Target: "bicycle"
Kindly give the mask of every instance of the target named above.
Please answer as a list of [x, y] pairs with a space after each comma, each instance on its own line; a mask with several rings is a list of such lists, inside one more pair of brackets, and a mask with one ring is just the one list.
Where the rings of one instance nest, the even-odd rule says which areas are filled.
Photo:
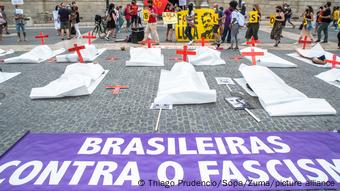
[[93, 30], [92, 31], [92, 35], [98, 36], [99, 38], [103, 39], [106, 35], [106, 22], [104, 18], [106, 18], [99, 15], [95, 15], [95, 26]]

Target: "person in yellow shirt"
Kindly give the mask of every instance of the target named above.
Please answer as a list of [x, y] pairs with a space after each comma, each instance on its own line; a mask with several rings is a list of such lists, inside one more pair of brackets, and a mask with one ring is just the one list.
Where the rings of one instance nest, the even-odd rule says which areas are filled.
[[333, 17], [333, 25], [335, 28], [336, 31], [338, 28], [338, 20], [340, 17], [340, 11], [339, 7], [334, 7], [333, 10], [332, 19]]

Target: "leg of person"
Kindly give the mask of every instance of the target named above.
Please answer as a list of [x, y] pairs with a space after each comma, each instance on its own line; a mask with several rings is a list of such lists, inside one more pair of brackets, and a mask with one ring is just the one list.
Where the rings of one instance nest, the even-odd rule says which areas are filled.
[[169, 27], [169, 23], [167, 26], [166, 35], [166, 41], [168, 41], [169, 31], [170, 31]]
[[0, 41], [2, 41], [2, 37], [3, 29], [3, 25], [0, 25]]
[[21, 28], [23, 32], [24, 41], [27, 41], [26, 36], [25, 25], [23, 22], [21, 25]]
[[146, 28], [145, 26], [144, 37], [143, 39], [142, 42], [143, 43], [148, 39], [151, 32], [150, 27], [150, 23], [147, 23]]
[[16, 30], [18, 38], [18, 41], [21, 41], [20, 26], [20, 25], [18, 22], [16, 25]]
[[169, 37], [168, 38], [169, 42], [172, 42], [173, 38], [173, 29], [171, 26], [171, 29], [169, 31]]
[[227, 36], [227, 43], [230, 43], [231, 39], [231, 28], [229, 28]]
[[151, 23], [150, 28], [152, 37], [155, 42], [156, 45], [160, 44], [159, 43], [159, 38], [157, 30], [157, 23]]
[[337, 35], [338, 41], [338, 49], [340, 49], [340, 30]]
[[223, 44], [227, 35], [228, 29], [228, 28], [229, 27], [225, 26], [221, 37], [221, 41]]
[[187, 25], [186, 28], [185, 33], [186, 35], [189, 39], [189, 43], [187, 44], [191, 45], [192, 43], [193, 38], [192, 37], [191, 30], [191, 26]]
[[238, 24], [234, 24], [236, 25], [236, 29], [234, 30], [236, 30], [235, 35], [235, 40], [236, 44], [235, 49], [239, 49], [238, 44], [238, 35], [240, 26]]
[[77, 38], [81, 38], [81, 33], [79, 27], [79, 23], [77, 23], [75, 24], [76, 36]]
[[64, 29], [66, 30], [66, 33], [67, 39], [70, 39], [70, 29], [68, 28]]
[[258, 33], [260, 25], [261, 24], [257, 23], [255, 25], [254, 23], [253, 31], [253, 35], [255, 40], [256, 40], [260, 39], [258, 37]]
[[230, 40], [231, 46], [227, 49], [233, 49], [234, 41], [235, 43], [236, 33], [236, 29], [235, 25], [236, 24], [232, 25], [230, 30], [231, 36], [231, 40], [230, 38], [231, 42]]
[[327, 43], [328, 41], [328, 27], [329, 25], [330, 24], [326, 23], [324, 28], [323, 31], [325, 36], [324, 37], [324, 41], [322, 42]]
[[321, 34], [323, 30], [324, 32], [325, 27], [328, 27], [327, 23], [322, 22], [319, 26], [318, 29], [317, 34], [318, 32], [318, 38], [316, 42], [320, 42], [321, 40]]
[[248, 42], [252, 35], [251, 32], [252, 34], [252, 24], [248, 24], [246, 34], [245, 33], [246, 42]]
[[295, 26], [291, 21], [291, 16], [290, 18], [289, 16], [288, 21], [293, 27], [294, 29], [295, 27]]

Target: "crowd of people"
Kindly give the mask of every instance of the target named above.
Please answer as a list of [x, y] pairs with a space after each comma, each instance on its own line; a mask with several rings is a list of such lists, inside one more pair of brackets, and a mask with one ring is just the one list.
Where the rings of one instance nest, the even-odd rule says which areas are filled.
[[[214, 25], [213, 32], [215, 41], [212, 43], [218, 46], [223, 43], [230, 43], [229, 49], [238, 49], [239, 44], [238, 39], [239, 30], [243, 27], [247, 29], [245, 36], [246, 41], [250, 41], [252, 37], [256, 40], [259, 40], [258, 33], [260, 27], [260, 23], [263, 16], [259, 4], [254, 4], [249, 10], [257, 13], [255, 22], [247, 22], [248, 15], [246, 5], [243, 1], [240, 6], [237, 1], [231, 0], [227, 8], [220, 6], [216, 3], [212, 7], [218, 15], [218, 23]], [[338, 20], [340, 17], [340, 8], [335, 6], [331, 9], [331, 3], [328, 2], [318, 8], [320, 9], [315, 13], [311, 6], [307, 6], [304, 12], [300, 16], [302, 22], [299, 28], [301, 30], [300, 39], [306, 36], [311, 41], [324, 43], [328, 43], [328, 32], [332, 26], [338, 32]], [[133, 0], [125, 6], [117, 6], [113, 3], [109, 4], [107, 9], [103, 18], [105, 22], [105, 40], [115, 39], [117, 35], [123, 28], [127, 33], [137, 28], [142, 27], [141, 8], [137, 5], [136, 0]], [[53, 18], [57, 34], [64, 40], [66, 34], [66, 39], [71, 39], [71, 33], [77, 38], [81, 38], [81, 33], [79, 28], [80, 18], [79, 9], [76, 2], [72, 0], [71, 4], [59, 3], [53, 12]], [[294, 24], [291, 20], [294, 13], [288, 3], [283, 3], [285, 4], [276, 6], [275, 19], [270, 37], [274, 42], [274, 48], [280, 44], [284, 27], [288, 24], [295, 28]], [[187, 10], [186, 25], [185, 34], [189, 41], [189, 45], [194, 42], [192, 31], [195, 26], [195, 11], [194, 6], [191, 2], [186, 6], [182, 7], [169, 2], [164, 11], [165, 12], [176, 12], [182, 10]], [[154, 5], [152, 0], [149, 0], [145, 9], [149, 11], [149, 16], [144, 31], [144, 39], [139, 43], [143, 43], [150, 35], [155, 44], [159, 44], [159, 36], [157, 30], [157, 24], [158, 12]], [[17, 5], [14, 17], [18, 41], [26, 41], [25, 22], [27, 19]], [[3, 31], [8, 35], [8, 19], [6, 15], [4, 6], [0, 6], [0, 39], [1, 41]], [[166, 42], [173, 42], [174, 24], [168, 24], [166, 31]], [[340, 31], [338, 37], [340, 49]]]

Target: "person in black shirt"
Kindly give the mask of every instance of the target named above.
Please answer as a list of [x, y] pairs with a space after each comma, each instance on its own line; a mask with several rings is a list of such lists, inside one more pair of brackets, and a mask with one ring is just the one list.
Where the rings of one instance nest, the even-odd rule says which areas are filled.
[[286, 26], [286, 22], [287, 22], [292, 25], [293, 28], [295, 28], [295, 25], [291, 22], [292, 10], [289, 5], [290, 4], [284, 3], [283, 6], [285, 18], [285, 21], [284, 26]]
[[331, 6], [331, 2], [327, 2], [324, 6], [324, 8], [319, 17], [321, 21], [321, 22], [318, 28], [317, 33], [318, 38], [316, 42], [320, 42], [321, 38], [321, 32], [325, 33], [324, 34], [324, 41], [321, 43], [327, 43], [328, 41], [328, 27], [331, 22], [331, 12], [330, 8]]
[[64, 34], [66, 30], [67, 39], [70, 39], [70, 33], [69, 28], [70, 22], [70, 15], [71, 13], [69, 9], [68, 10], [62, 2], [60, 5], [60, 8], [58, 12], [60, 20], [61, 37], [62, 40], [64, 40]]

